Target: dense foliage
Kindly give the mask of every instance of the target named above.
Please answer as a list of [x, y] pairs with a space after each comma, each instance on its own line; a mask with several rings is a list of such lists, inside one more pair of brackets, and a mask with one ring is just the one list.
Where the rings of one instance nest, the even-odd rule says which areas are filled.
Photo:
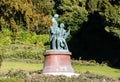
[[2, 56], [0, 54], [0, 66], [1, 68], [2, 60]]
[[87, 22], [88, 18], [87, 19], [88, 14], [87, 10], [85, 8], [85, 1], [83, 0], [84, 1], [78, 0], [55, 0], [56, 3], [55, 8], [57, 13], [60, 14], [60, 18], [59, 21], [62, 21], [64, 24], [65, 22], [66, 28], [71, 29], [71, 32], [76, 32], [79, 28], [80, 30], [81, 25], [82, 27], [83, 22]]
[[[114, 66], [119, 67], [120, 65], [119, 60], [120, 62], [120, 55], [119, 57], [120, 51], [120, 45], [119, 47], [120, 41], [119, 37], [120, 29], [120, 25], [119, 21], [120, 17], [119, 11], [120, 7], [118, 4], [113, 4], [108, 0], [95, 0], [97, 1], [91, 0], [86, 0], [86, 9], [88, 12], [88, 21], [83, 24], [83, 28], [82, 26], [73, 36], [70, 42], [69, 41], [70, 49], [73, 53], [73, 57], [77, 58], [82, 57], [82, 59], [88, 59], [86, 60], [94, 59], [100, 62], [106, 61], [110, 66]], [[75, 43], [77, 44], [74, 44]]]
[[[61, 16], [59, 20], [65, 23], [67, 28], [70, 28], [71, 30], [76, 32], [81, 27], [83, 26], [84, 22], [94, 21], [94, 19], [90, 19], [89, 17], [96, 14], [100, 16], [100, 17], [99, 21], [100, 19], [102, 22], [101, 24], [100, 21], [99, 22], [95, 24], [91, 23], [89, 27], [93, 27], [93, 25], [97, 27], [101, 26], [101, 28], [103, 28], [107, 29], [108, 32], [108, 29], [112, 31], [115, 29], [118, 28], [120, 28], [120, 12], [119, 14], [120, 10], [120, 1], [116, 0], [94, 0], [96, 1], [92, 0], [64, 0], [66, 1], [60, 0], [54, 0], [55, 2], [55, 7], [54, 7], [57, 13], [61, 15]], [[95, 19], [98, 16], [94, 16]], [[117, 31], [116, 33], [118, 34]], [[112, 27], [112, 30], [111, 29]]]
[[71, 56], [78, 59], [80, 56], [82, 59], [86, 59], [91, 60], [89, 59], [94, 59], [100, 62], [106, 61], [111, 66], [118, 66], [119, 68], [120, 64], [119, 62], [120, 60], [120, 55], [119, 57], [120, 51], [120, 38], [119, 40], [120, 34], [120, 1], [118, 0], [63, 0], [54, 0], [55, 2], [56, 3], [54, 8], [57, 13], [60, 14], [60, 18], [59, 21], [65, 23], [67, 29], [71, 29], [72, 38], [70, 40], [68, 45], [70, 50], [74, 54]]
[[[82, 27], [85, 22], [89, 22], [89, 16], [96, 14], [99, 15], [102, 21], [102, 23], [98, 24], [102, 27], [107, 28], [110, 30], [112, 29], [110, 28], [119, 28], [120, 24], [120, 9], [119, 4], [120, 6], [120, 1], [116, 0], [95, 0], [97, 1], [91, 0], [64, 0], [66, 1], [60, 0], [48, 0], [50, 1], [44, 0], [1, 0], [0, 3], [0, 19], [0, 28], [9, 27], [14, 32], [16, 32], [20, 30], [18, 29], [24, 27], [24, 30], [26, 27], [29, 31], [30, 29], [30, 28], [38, 33], [48, 33], [48, 31], [47, 32], [43, 32], [47, 29], [48, 30], [48, 28], [51, 24], [50, 18], [54, 13], [58, 13], [60, 15], [59, 22], [61, 22], [65, 23], [67, 29], [71, 29], [72, 32], [76, 32], [77, 31]], [[90, 24], [90, 27], [94, 25], [92, 24]], [[97, 17], [95, 16], [94, 16], [95, 18]], [[99, 25], [97, 24], [96, 24], [97, 26]], [[91, 20], [92, 21], [95, 19]]]
[[50, 26], [51, 22], [51, 21], [48, 17], [48, 16], [43, 13], [37, 13], [37, 12], [34, 7], [34, 5], [33, 5], [31, 0], [1, 0], [0, 3], [0, 28], [1, 29], [5, 27], [10, 28], [12, 30], [15, 41], [17, 37], [17, 32], [23, 27], [24, 27], [23, 29], [31, 30], [29, 29], [34, 28], [39, 26], [37, 25], [42, 25], [42, 27], [44, 27], [48, 28]]
[[59, 23], [64, 23], [65, 25], [65, 29], [70, 29], [71, 31], [71, 36], [68, 41], [69, 41], [69, 45], [68, 45], [70, 50], [73, 54], [72, 56], [75, 58], [83, 57], [81, 58], [86, 59], [95, 59], [99, 61], [99, 62], [106, 61], [111, 63], [117, 66], [120, 66], [120, 55], [119, 57], [120, 51], [120, 38], [119, 40], [120, 34], [120, 1], [118, 0], [1, 0], [0, 3], [0, 43], [3, 44], [9, 44], [18, 42], [21, 43], [37, 44], [39, 43], [40, 45], [43, 44], [44, 46], [50, 44], [47, 42], [45, 43], [41, 43], [40, 39], [44, 38], [39, 36], [39, 34], [48, 34], [50, 25], [52, 24], [50, 19], [51, 19], [54, 14], [57, 13], [60, 15], [59, 20], [58, 18]]
[[[58, 13], [60, 15], [59, 22], [61, 22], [65, 23], [67, 29], [71, 29], [72, 32], [76, 32], [77, 31], [82, 27], [85, 22], [89, 22], [89, 17], [89, 16], [94, 15], [96, 14], [100, 16], [100, 20], [103, 22], [99, 24], [95, 24], [96, 26], [96, 27], [100, 25], [102, 29], [102, 27], [106, 28], [107, 30], [108, 31], [115, 28], [119, 28], [120, 24], [120, 9], [119, 4], [120, 6], [120, 1], [114, 0], [95, 0], [97, 1], [91, 0], [64, 0], [66, 1], [60, 0], [48, 0], [50, 1], [44, 0], [6, 0], [2, 0], [0, 3], [0, 22], [0, 28], [9, 27], [15, 33], [20, 30], [18, 29], [21, 28], [22, 28], [30, 30], [31, 27], [31, 30], [36, 32], [37, 33], [49, 33], [48, 28], [51, 24], [50, 18], [54, 13]], [[94, 24], [90, 24], [90, 27], [94, 26], [92, 25]], [[14, 34], [15, 38], [17, 35], [17, 34]], [[95, 16], [94, 16], [95, 18], [97, 17]], [[94, 20], [90, 20], [91, 21], [95, 20], [93, 19]], [[48, 16], [49, 14], [49, 17]]]
[[115, 4], [114, 5], [111, 1], [107, 0], [95, 0], [97, 1], [92, 0], [88, 0], [87, 7], [87, 11], [88, 9], [89, 13], [94, 13], [95, 12], [99, 14], [103, 19], [103, 23], [106, 28], [106, 26], [116, 28], [120, 28], [119, 25], [120, 27], [120, 9], [119, 5]]
[[[28, 44], [30, 45], [26, 44], [12, 44], [7, 46], [5, 45], [1, 45], [0, 48], [0, 52], [1, 50], [0, 54], [3, 54], [1, 55], [3, 59], [7, 58], [11, 58], [26, 59], [36, 59], [43, 60], [43, 54], [45, 49], [44, 46], [34, 45], [30, 44], [32, 45]], [[0, 60], [1, 62], [1, 58]]]

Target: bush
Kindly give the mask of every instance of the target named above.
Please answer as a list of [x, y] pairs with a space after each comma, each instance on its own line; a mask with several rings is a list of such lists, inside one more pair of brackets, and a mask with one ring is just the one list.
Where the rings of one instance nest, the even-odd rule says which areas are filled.
[[18, 36], [17, 40], [20, 42], [32, 44], [35, 44], [37, 41], [37, 36], [35, 32], [25, 31], [20, 31], [18, 32]]
[[43, 53], [45, 49], [46, 48], [50, 46], [48, 46], [49, 44], [49, 36], [48, 34], [38, 35], [34, 32], [28, 31], [19, 31], [17, 36], [18, 36], [16, 40], [17, 41], [11, 40], [13, 39], [11, 35], [12, 35], [11, 31], [7, 28], [3, 28], [0, 34], [1, 38], [0, 36], [0, 45], [1, 43], [0, 50], [0, 54], [2, 54], [3, 58], [10, 58], [8, 57], [13, 58], [13, 57], [16, 58], [25, 58], [29, 59], [27, 58], [34, 59], [43, 59]]
[[2, 56], [0, 54], [0, 66], [1, 68], [2, 60]]
[[18, 33], [18, 37], [17, 41], [24, 43], [33, 44], [39, 44], [37, 45], [42, 46], [48, 43], [49, 43], [49, 35], [47, 34], [38, 35], [34, 32], [29, 32], [31, 31], [27, 32], [29, 31], [21, 31], [19, 32]]
[[47, 34], [41, 34], [43, 35], [38, 35], [37, 40], [37, 42], [42, 42], [45, 46], [48, 45], [49, 45], [49, 35]]
[[30, 59], [43, 59], [43, 53], [45, 49], [44, 46], [39, 46], [32, 44], [11, 44], [9, 45], [1, 45], [0, 48], [0, 54], [2, 54], [2, 57], [5, 58], [15, 58]]
[[71, 61], [73, 65], [74, 65], [87, 66], [95, 66], [100, 64], [98, 63], [94, 60], [84, 61], [86, 60], [73, 60]]
[[12, 33], [9, 29], [4, 27], [4, 29], [3, 27], [0, 33], [0, 44], [2, 44], [6, 45], [12, 43], [12, 36], [11, 38]]
[[8, 78], [10, 79], [0, 79], [0, 82], [24, 82], [24, 80], [20, 79], [12, 78]]

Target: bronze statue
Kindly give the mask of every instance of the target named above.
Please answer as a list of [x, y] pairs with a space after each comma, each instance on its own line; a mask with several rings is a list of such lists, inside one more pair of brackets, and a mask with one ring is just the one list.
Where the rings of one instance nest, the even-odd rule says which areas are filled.
[[68, 50], [68, 46], [67, 45], [66, 40], [65, 40], [70, 33], [70, 29], [67, 33], [66, 30], [64, 28], [64, 24], [62, 23], [60, 24], [60, 28], [58, 27], [57, 18], [60, 16], [57, 14], [56, 13], [52, 19], [53, 24], [50, 28], [50, 48], [54, 50]]

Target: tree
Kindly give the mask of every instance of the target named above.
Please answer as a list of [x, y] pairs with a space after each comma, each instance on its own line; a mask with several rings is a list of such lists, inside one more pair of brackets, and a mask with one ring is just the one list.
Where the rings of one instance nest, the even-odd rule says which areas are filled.
[[71, 29], [72, 34], [73, 33], [77, 31], [79, 31], [77, 30], [81, 28], [79, 27], [82, 27], [83, 22], [87, 22], [88, 18], [87, 20], [88, 13], [85, 8], [85, 0], [80, 1], [82, 0], [54, 0], [56, 5], [55, 5], [54, 9], [55, 7], [56, 11], [60, 16], [60, 17], [59, 21], [65, 23], [65, 25], [67, 29]]
[[[101, 62], [106, 61], [110, 63], [112, 67], [113, 66], [120, 67], [120, 55], [119, 57], [120, 51], [120, 38], [117, 36], [115, 35], [119, 34], [120, 36], [120, 7], [119, 3], [114, 2], [110, 2], [114, 0], [86, 0], [85, 5], [85, 9], [88, 13], [87, 19], [89, 20], [85, 22], [84, 23], [82, 27], [82, 28], [75, 32], [76, 34], [72, 36], [71, 40], [69, 42], [69, 48], [72, 52], [74, 54], [72, 55], [73, 57], [79, 59], [77, 58], [82, 57], [82, 59], [89, 59], [87, 60], [93, 59], [101, 63]], [[119, 0], [115, 0], [113, 1], [117, 1]], [[118, 34], [115, 34], [116, 33]]]
[[33, 4], [35, 7], [36, 12], [39, 13], [44, 13], [46, 15], [51, 15], [53, 11], [54, 3], [54, 1], [52, 0], [32, 0]]
[[[33, 28], [31, 29], [35, 31], [36, 31], [37, 34], [42, 33], [47, 34], [45, 33], [49, 33], [49, 28], [52, 23], [50, 17], [53, 11], [54, 4], [53, 0], [32, 0], [33, 4], [35, 8], [34, 8], [37, 14], [38, 13], [42, 15], [39, 19], [40, 19], [40, 20], [37, 27]], [[42, 22], [44, 23], [41, 23]]]
[[37, 13], [34, 8], [34, 5], [33, 5], [31, 0], [1, 0], [0, 3], [0, 28], [4, 28], [4, 26], [10, 28], [12, 30], [14, 38], [15, 41], [17, 37], [17, 32], [21, 26], [25, 28], [23, 29], [27, 29], [29, 31], [32, 29], [30, 28], [38, 27], [36, 26], [41, 25], [45, 27], [46, 27], [50, 26], [51, 22], [48, 16], [43, 13]]
[[120, 1], [116, 0], [95, 0], [97, 1], [91, 0], [87, 0], [87, 4], [86, 5], [87, 9], [89, 12], [89, 14], [91, 14], [95, 12], [97, 12], [104, 20], [103, 19], [104, 27], [105, 28], [111, 30], [111, 31], [117, 28], [118, 28], [119, 31], [120, 27], [120, 12], [119, 14], [120, 10], [120, 5], [119, 7]]

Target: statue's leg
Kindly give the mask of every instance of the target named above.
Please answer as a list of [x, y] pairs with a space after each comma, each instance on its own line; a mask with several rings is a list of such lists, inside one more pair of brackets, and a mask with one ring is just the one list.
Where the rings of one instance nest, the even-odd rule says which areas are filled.
[[56, 49], [56, 38], [53, 38], [52, 45], [52, 49]]
[[61, 44], [61, 39], [58, 39], [58, 41], [57, 45], [59, 50], [62, 49]]
[[59, 44], [58, 39], [56, 39], [56, 49], [59, 49], [58, 44], [58, 42]]
[[60, 49], [60, 41], [57, 37], [56, 42], [56, 47], [59, 51]]
[[52, 42], [51, 40], [50, 43], [50, 49], [53, 49]]
[[61, 41], [61, 47], [64, 51], [65, 49], [65, 45], [64, 41]]
[[68, 50], [68, 47], [66, 41], [64, 39], [65, 49]]

